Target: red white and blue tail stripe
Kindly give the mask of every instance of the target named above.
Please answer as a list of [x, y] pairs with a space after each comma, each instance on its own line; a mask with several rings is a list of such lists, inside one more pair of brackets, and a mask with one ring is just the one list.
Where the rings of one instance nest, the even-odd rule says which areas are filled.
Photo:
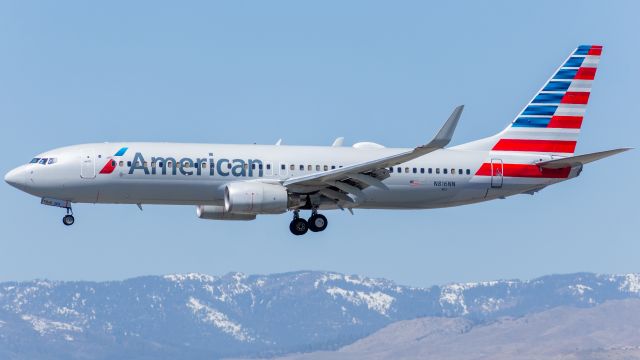
[[593, 82], [602, 51], [602, 46], [596, 45], [580, 45], [545, 84], [505, 130], [497, 136], [497, 141], [490, 150], [494, 151], [546, 153], [569, 156], [574, 153]]

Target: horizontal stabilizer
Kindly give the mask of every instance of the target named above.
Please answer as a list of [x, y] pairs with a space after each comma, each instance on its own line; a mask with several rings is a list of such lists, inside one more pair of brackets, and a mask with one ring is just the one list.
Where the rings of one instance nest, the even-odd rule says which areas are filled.
[[556, 169], [570, 167], [583, 164], [589, 163], [595, 161], [620, 153], [632, 149], [630, 148], [621, 148], [617, 149], [593, 153], [559, 159], [537, 163], [538, 166], [549, 169]]

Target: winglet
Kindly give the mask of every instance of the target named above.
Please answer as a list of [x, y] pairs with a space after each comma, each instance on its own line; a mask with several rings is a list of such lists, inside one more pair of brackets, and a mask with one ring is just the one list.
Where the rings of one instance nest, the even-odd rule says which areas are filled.
[[443, 148], [448, 145], [451, 140], [465, 105], [461, 105], [456, 107], [448, 119], [433, 139], [427, 144], [419, 147], [422, 148]]
[[282, 139], [279, 139], [275, 144], [276, 146], [280, 146], [282, 143]]
[[342, 146], [344, 141], [344, 137], [339, 137], [335, 139], [331, 146], [334, 147], [340, 147]]

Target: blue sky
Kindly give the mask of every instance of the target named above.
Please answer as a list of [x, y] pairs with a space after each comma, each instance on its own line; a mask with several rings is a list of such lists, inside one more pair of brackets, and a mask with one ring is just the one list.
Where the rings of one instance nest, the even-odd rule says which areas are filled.
[[[431, 138], [456, 104], [467, 105], [453, 142], [461, 143], [501, 131], [574, 47], [585, 42], [605, 45], [577, 152], [589, 152], [624, 146], [638, 147], [639, 122], [637, 112], [640, 52], [637, 21], [638, 5], [633, 2], [542, 1], [530, 2], [376, 2], [372, 1], [286, 2], [171, 2], [167, 1], [43, 2], [8, 1], [0, 3], [0, 107], [2, 174], [28, 160], [38, 152], [70, 144], [109, 141], [159, 141], [229, 143], [273, 143], [281, 137], [288, 144], [330, 144], [336, 136], [346, 136], [346, 143], [373, 141], [389, 146], [415, 146]], [[61, 224], [62, 210], [39, 205], [39, 200], [1, 183], [0, 281], [38, 278], [104, 280], [151, 274], [198, 271], [217, 275], [232, 271], [267, 273], [306, 269], [331, 270], [392, 279], [400, 283], [419, 286], [458, 281], [535, 277], [543, 274], [587, 271], [614, 273], [639, 272], [639, 154], [637, 150], [587, 166], [580, 178], [549, 188], [533, 196], [524, 195], [477, 205], [438, 210], [330, 212], [328, 231], [303, 237], [289, 235], [289, 215], [265, 216], [251, 223], [215, 222], [196, 219], [194, 207], [146, 206], [142, 213], [133, 205], [76, 205], [76, 224], [68, 229]]]

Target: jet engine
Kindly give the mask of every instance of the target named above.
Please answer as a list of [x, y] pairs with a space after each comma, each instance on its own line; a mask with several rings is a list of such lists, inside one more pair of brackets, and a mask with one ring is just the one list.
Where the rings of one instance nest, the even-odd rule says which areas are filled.
[[235, 214], [276, 214], [285, 212], [288, 208], [288, 193], [285, 187], [278, 184], [273, 184], [258, 182], [235, 182], [228, 184], [225, 188], [225, 211]]
[[224, 206], [210, 205], [199, 205], [196, 210], [198, 218], [202, 219], [217, 220], [234, 220], [247, 221], [254, 220], [257, 216], [254, 214], [233, 214], [226, 211]]

